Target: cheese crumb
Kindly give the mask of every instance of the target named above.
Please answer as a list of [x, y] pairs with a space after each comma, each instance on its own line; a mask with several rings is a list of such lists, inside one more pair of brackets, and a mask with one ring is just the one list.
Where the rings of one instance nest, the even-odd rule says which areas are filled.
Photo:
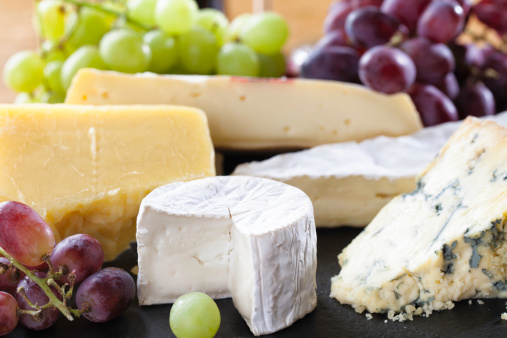
[[501, 314], [501, 319], [503, 320], [507, 320], [507, 312], [505, 312]]
[[468, 303], [470, 305], [472, 305], [472, 300], [469, 300]]
[[368, 320], [371, 320], [372, 319], [372, 315], [369, 313], [368, 313], [365, 315]]
[[385, 321], [384, 319], [384, 323], [388, 323], [388, 322], [387, 318]]
[[479, 299], [478, 301], [477, 299], [477, 303], [481, 305], [484, 304], [484, 301], [483, 301]]

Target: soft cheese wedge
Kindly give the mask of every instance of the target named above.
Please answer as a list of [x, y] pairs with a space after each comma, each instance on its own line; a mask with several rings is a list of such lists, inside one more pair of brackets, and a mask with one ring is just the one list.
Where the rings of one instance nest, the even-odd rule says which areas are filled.
[[413, 133], [422, 127], [419, 116], [409, 96], [405, 94], [385, 95], [374, 92], [362, 86], [337, 82], [299, 79], [268, 79], [238, 78], [223, 76], [183, 76], [167, 75], [163, 76], [152, 74], [132, 75], [84, 69], [77, 74], [67, 95], [66, 103], [99, 105], [118, 104], [179, 104], [202, 108], [208, 117], [212, 139], [216, 147], [230, 149], [260, 149], [309, 147], [322, 144], [365, 139], [380, 135], [398, 136]]
[[144, 305], [174, 302], [182, 294], [194, 291], [204, 292], [214, 298], [232, 297], [234, 304], [254, 334], [258, 335], [271, 333], [289, 326], [295, 321], [313, 310], [316, 305], [316, 234], [311, 201], [301, 190], [279, 182], [253, 177], [228, 176], [201, 179], [190, 182], [170, 184], [156, 189], [143, 200], [137, 222], [137, 235], [139, 259], [138, 290], [139, 302]]
[[97, 238], [103, 245], [106, 259], [113, 259], [120, 252], [128, 247], [129, 242], [135, 240], [135, 222], [141, 201], [152, 189], [171, 182], [194, 179], [214, 175], [214, 153], [204, 113], [198, 109], [173, 106], [126, 106], [102, 107], [55, 105], [0, 105], [0, 201], [9, 200], [21, 201], [33, 208], [51, 225], [58, 240], [76, 233], [88, 233]]
[[507, 244], [505, 240], [505, 227], [507, 208], [507, 130], [494, 122], [468, 118], [440, 152], [438, 156], [418, 177], [417, 189], [410, 193], [396, 197], [382, 210], [368, 226], [338, 257], [342, 268], [339, 275], [333, 278], [331, 295], [344, 304], [350, 304], [359, 312], [387, 312], [390, 318], [402, 320], [409, 319], [414, 315], [453, 307], [453, 301], [469, 298], [498, 297], [507, 297]]
[[[279, 155], [264, 161], [247, 163], [238, 166], [232, 174], [262, 177], [277, 180], [294, 186], [304, 191], [312, 200], [317, 227], [354, 226], [366, 226], [386, 204], [397, 195], [412, 191], [416, 185], [416, 175], [425, 168], [460, 125], [462, 121], [447, 123], [427, 128], [408, 136], [392, 137], [381, 136], [360, 142], [347, 142], [320, 146], [298, 152]], [[502, 125], [507, 125], [507, 112], [490, 118]]]

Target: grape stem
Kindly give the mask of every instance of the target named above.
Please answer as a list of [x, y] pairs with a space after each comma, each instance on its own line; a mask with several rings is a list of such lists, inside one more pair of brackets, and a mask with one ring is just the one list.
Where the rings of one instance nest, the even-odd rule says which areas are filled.
[[[49, 298], [49, 302], [40, 309], [52, 306], [54, 306], [59, 309], [62, 314], [70, 321], [74, 320], [69, 309], [64, 302], [59, 300], [56, 296], [51, 290], [48, 284], [49, 280], [53, 280], [51, 276], [46, 283], [46, 279], [43, 279], [38, 277], [27, 268], [11, 256], [0, 246], [0, 254], [6, 258], [18, 269], [23, 272], [42, 289]], [[62, 295], [65, 300], [65, 294], [62, 294]], [[28, 300], [25, 294], [25, 300], [29, 301]], [[26, 302], [30, 305], [31, 303]], [[37, 305], [35, 308], [38, 309]]]

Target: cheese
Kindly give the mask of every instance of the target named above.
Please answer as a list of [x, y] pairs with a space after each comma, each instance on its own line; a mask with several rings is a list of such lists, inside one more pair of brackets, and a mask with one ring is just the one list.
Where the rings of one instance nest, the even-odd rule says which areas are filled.
[[272, 333], [288, 326], [314, 309], [316, 305], [316, 234], [311, 202], [305, 194], [298, 189], [275, 181], [257, 178], [227, 176], [202, 179], [183, 183], [174, 183], [156, 189], [143, 200], [137, 221], [137, 234], [139, 261], [138, 294], [140, 305], [171, 303], [184, 293], [195, 291], [204, 292], [214, 298], [232, 297], [234, 304], [252, 331], [256, 335]]
[[135, 221], [141, 201], [150, 191], [161, 185], [176, 181], [193, 179], [214, 175], [214, 154], [204, 112], [193, 108], [170, 106], [130, 106], [100, 107], [57, 105], [0, 105], [0, 201], [11, 200], [20, 201], [34, 208], [51, 226], [58, 240], [77, 233], [88, 233], [97, 238], [103, 245], [106, 259], [111, 261], [135, 239]]
[[[452, 122], [427, 128], [408, 136], [392, 137], [381, 136], [360, 142], [349, 142], [318, 146], [311, 149], [293, 153], [282, 154], [260, 162], [253, 162], [240, 165], [234, 170], [233, 175], [243, 175], [261, 177], [277, 180], [294, 186], [304, 191], [312, 199], [317, 227], [352, 226], [366, 226], [382, 208], [395, 196], [412, 191], [415, 187], [415, 176], [428, 165], [452, 134], [462, 122]], [[503, 125], [507, 125], [507, 112], [491, 118]]]
[[77, 74], [67, 95], [66, 103], [99, 105], [116, 104], [180, 104], [201, 108], [207, 113], [213, 143], [217, 148], [237, 149], [301, 148], [330, 143], [365, 139], [380, 135], [398, 136], [413, 133], [422, 127], [419, 116], [409, 97], [403, 93], [389, 96], [374, 92], [362, 86], [337, 82], [300, 79], [271, 79], [237, 78], [222, 76], [185, 76], [145, 74], [131, 75], [86, 69]]
[[396, 197], [383, 209], [368, 226], [338, 257], [342, 268], [339, 275], [332, 279], [331, 295], [344, 304], [350, 304], [359, 312], [363, 311], [388, 313], [388, 317], [395, 320], [411, 319], [413, 315], [424, 313], [428, 315], [434, 310], [450, 309], [455, 305], [451, 302], [469, 298], [507, 297], [507, 244], [505, 240], [505, 226], [507, 211], [507, 130], [493, 122], [468, 118], [440, 152], [438, 156], [418, 177], [417, 189], [410, 193]]

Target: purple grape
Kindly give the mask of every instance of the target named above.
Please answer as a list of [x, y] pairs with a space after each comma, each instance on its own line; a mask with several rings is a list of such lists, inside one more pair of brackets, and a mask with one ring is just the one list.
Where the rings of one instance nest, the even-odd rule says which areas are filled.
[[419, 18], [422, 14], [427, 6], [432, 0], [385, 0], [381, 7], [382, 12], [390, 15], [398, 20], [407, 27], [411, 31], [416, 29]]
[[355, 8], [368, 7], [368, 6], [373, 7], [380, 8], [383, 2], [383, 0], [351, 0], [350, 2], [353, 7]]
[[507, 1], [497, 0], [482, 0], [474, 6], [474, 11], [478, 19], [488, 26], [492, 28], [502, 35], [507, 33]]
[[486, 59], [483, 66], [484, 78], [483, 80], [485, 85], [489, 88], [497, 100], [498, 107], [503, 107], [503, 101], [507, 100], [505, 93], [507, 93], [507, 55], [499, 51], [495, 51], [489, 55]]
[[342, 2], [338, 2], [333, 5], [330, 10], [324, 22], [324, 28], [325, 34], [335, 30], [345, 30], [345, 21], [347, 17], [355, 8], [349, 3], [344, 1]]
[[366, 48], [370, 48], [388, 43], [391, 39], [400, 29], [400, 24], [397, 20], [382, 12], [378, 9], [373, 7], [366, 7], [355, 10], [349, 14], [345, 22], [345, 31], [347, 36], [354, 45]]
[[416, 69], [414, 63], [407, 54], [400, 50], [395, 48], [383, 46], [377, 46], [367, 51], [361, 58], [359, 64], [359, 77], [364, 84], [378, 92], [389, 94], [405, 91], [414, 83], [416, 76]]
[[451, 73], [447, 74], [442, 82], [436, 85], [436, 87], [452, 100], [456, 99], [459, 94], [460, 90], [460, 87], [456, 77], [454, 73]]
[[[60, 312], [55, 306], [42, 310], [42, 316], [40, 321], [35, 320], [31, 315], [24, 314], [19, 317], [19, 321], [25, 326], [30, 329], [37, 330], [42, 330], [51, 327], [59, 316]], [[18, 288], [20, 287], [24, 288], [27, 298], [34, 304], [42, 306], [48, 303], [49, 299], [43, 290], [27, 276], [18, 284]], [[30, 307], [22, 295], [18, 292], [16, 299], [21, 309], [26, 310], [35, 310], [34, 308]], [[40, 278], [45, 278], [46, 274], [42, 272], [35, 272], [36, 276]], [[56, 289], [52, 287], [52, 292], [60, 298], [61, 297]]]
[[[24, 278], [25, 274], [23, 272], [12, 266], [10, 269], [3, 274], [0, 274], [0, 290], [8, 293], [15, 297], [16, 294], [17, 286], [20, 280]], [[0, 257], [0, 263], [7, 265], [10, 265], [10, 261], [4, 257]]]
[[58, 271], [60, 266], [65, 267], [67, 272], [57, 281], [59, 284], [70, 283], [67, 276], [74, 270], [76, 275], [75, 283], [78, 284], [92, 274], [100, 270], [104, 260], [104, 251], [99, 241], [90, 235], [84, 234], [78, 234], [66, 238], [56, 245], [51, 255], [51, 262], [55, 271]]
[[429, 39], [418, 37], [404, 42], [400, 47], [404, 51], [411, 57], [414, 62], [417, 72], [417, 81], [435, 85], [443, 82], [446, 75], [450, 72], [454, 71], [455, 65], [454, 57], [450, 49], [445, 44], [439, 43], [432, 43]]
[[347, 37], [344, 31], [339, 30], [335, 30], [330, 32], [325, 35], [315, 44], [313, 48], [316, 49], [324, 48], [330, 46], [349, 46]]
[[359, 55], [352, 47], [330, 46], [322, 48], [313, 50], [312, 52], [302, 66], [301, 72], [301, 76], [306, 78], [332, 80], [350, 82], [358, 82], [358, 71]]
[[465, 86], [461, 91], [457, 101], [457, 106], [460, 118], [464, 118], [470, 115], [478, 117], [491, 115], [495, 115], [495, 102], [492, 92], [482, 83], [479, 83]]
[[431, 85], [417, 84], [417, 83], [410, 89], [409, 93], [420, 115], [424, 126], [431, 126], [450, 121], [454, 121], [458, 120], [458, 115], [457, 110], [452, 101], [448, 97], [435, 87]]
[[14, 297], [10, 293], [0, 291], [0, 336], [5, 335], [14, 330], [17, 325], [18, 321], [17, 312], [18, 305]]
[[447, 1], [437, 1], [429, 4], [419, 19], [417, 26], [417, 32], [419, 36], [425, 37], [435, 42], [445, 43], [450, 41], [462, 31], [465, 21], [465, 15], [462, 7], [455, 2]]
[[129, 307], [135, 296], [135, 291], [136, 287], [133, 278], [124, 270], [117, 268], [105, 268], [91, 275], [79, 286], [76, 296], [76, 303], [79, 309], [89, 309], [83, 313], [84, 317], [93, 322], [106, 322], [120, 315]]

